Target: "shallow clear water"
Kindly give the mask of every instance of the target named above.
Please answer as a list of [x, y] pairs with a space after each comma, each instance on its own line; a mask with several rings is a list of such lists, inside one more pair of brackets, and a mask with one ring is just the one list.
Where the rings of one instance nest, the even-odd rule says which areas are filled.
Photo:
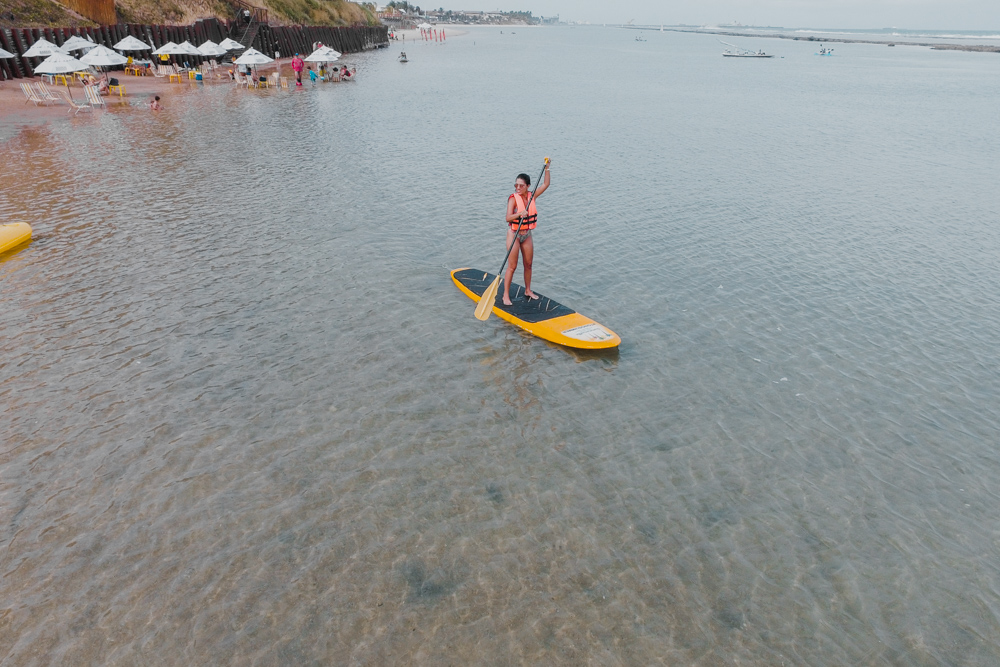
[[[25, 132], [4, 147], [0, 219], [27, 219], [36, 231], [30, 247], [0, 262], [0, 661], [12, 664], [625, 664], [994, 665], [1000, 658], [998, 380], [995, 357], [1000, 341], [996, 107], [1000, 60], [991, 55], [843, 44], [827, 59], [803, 42], [760, 42], [779, 59], [727, 60], [712, 37], [613, 29], [475, 29], [444, 44], [408, 44], [354, 58], [360, 81], [288, 93], [252, 93], [223, 85], [166, 94], [164, 112], [112, 110]], [[498, 320], [479, 323], [447, 272], [463, 265], [495, 270], [503, 254], [502, 208], [518, 171], [536, 174], [545, 155], [553, 157], [552, 187], [539, 201], [534, 287], [618, 331], [625, 342], [617, 355], [582, 355], [542, 342]]]

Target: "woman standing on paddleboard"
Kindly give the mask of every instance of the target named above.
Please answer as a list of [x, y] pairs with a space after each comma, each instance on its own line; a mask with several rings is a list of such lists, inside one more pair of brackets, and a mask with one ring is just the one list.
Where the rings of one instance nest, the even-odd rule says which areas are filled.
[[525, 293], [526, 298], [530, 300], [539, 298], [531, 291], [531, 280], [533, 252], [532, 230], [536, 227], [537, 213], [534, 201], [546, 190], [550, 183], [550, 162], [546, 161], [543, 182], [537, 188], [532, 198], [529, 188], [531, 177], [524, 173], [519, 174], [515, 181], [514, 193], [510, 195], [507, 202], [506, 219], [508, 226], [506, 244], [512, 248], [504, 278], [503, 305], [512, 306], [509, 290], [517, 265], [519, 253], [523, 258], [523, 269]]

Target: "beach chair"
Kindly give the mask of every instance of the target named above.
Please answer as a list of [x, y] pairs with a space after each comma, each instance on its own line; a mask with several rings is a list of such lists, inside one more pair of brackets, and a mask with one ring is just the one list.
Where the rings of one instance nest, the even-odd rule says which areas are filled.
[[86, 85], [84, 88], [88, 104], [93, 107], [105, 107], [105, 103], [98, 91], [96, 86], [92, 86]]
[[35, 83], [35, 87], [41, 99], [50, 101], [54, 103], [60, 102], [59, 98], [54, 95], [42, 82]]
[[20, 85], [23, 92], [26, 98], [26, 103], [31, 102], [35, 104], [35, 106], [46, 103], [46, 101], [39, 97], [37, 91], [28, 83], [22, 83]]
[[280, 77], [280, 87], [283, 89], [288, 90], [289, 88], [289, 81], [287, 77]]
[[216, 59], [210, 59], [209, 64], [210, 62], [211, 69], [215, 70], [216, 69], [218, 68], [218, 64]]
[[81, 105], [76, 102], [69, 96], [67, 92], [63, 91], [59, 91], [62, 96], [70, 106], [69, 111], [75, 111], [74, 115], [78, 114], [82, 110], [92, 111], [92, 107], [86, 104]]
[[170, 67], [165, 67], [166, 73], [170, 82], [173, 82], [175, 78], [179, 84], [181, 81], [181, 74], [178, 67], [175, 62], [170, 69]]
[[165, 78], [166, 74], [163, 70], [163, 65], [156, 65], [151, 68], [154, 78]]
[[278, 72], [273, 72], [268, 78], [268, 87], [278, 87], [280, 82], [280, 76]]

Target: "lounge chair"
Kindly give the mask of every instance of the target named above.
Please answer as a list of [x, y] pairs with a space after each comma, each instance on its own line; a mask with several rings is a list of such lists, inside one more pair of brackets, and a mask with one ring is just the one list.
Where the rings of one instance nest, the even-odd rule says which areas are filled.
[[54, 103], [60, 102], [59, 98], [54, 95], [42, 82], [38, 82], [35, 84], [35, 89], [36, 89], [41, 99], [50, 101]]
[[98, 91], [96, 86], [89, 86], [84, 86], [85, 92], [89, 105], [93, 107], [105, 107], [105, 103]]
[[20, 85], [23, 92], [26, 98], [26, 103], [31, 102], [35, 104], [36, 106], [40, 104], [46, 104], [47, 101], [39, 97], [37, 91], [28, 83], [22, 83]]
[[155, 78], [165, 78], [167, 75], [163, 69], [163, 65], [155, 65], [150, 68]]
[[280, 87], [287, 90], [289, 87], [289, 79], [286, 77], [280, 77]]
[[70, 106], [69, 111], [75, 111], [74, 115], [78, 113], [83, 110], [92, 111], [92, 107], [86, 103], [82, 105], [77, 103], [69, 96], [67, 92], [63, 91], [59, 91], [60, 93]]

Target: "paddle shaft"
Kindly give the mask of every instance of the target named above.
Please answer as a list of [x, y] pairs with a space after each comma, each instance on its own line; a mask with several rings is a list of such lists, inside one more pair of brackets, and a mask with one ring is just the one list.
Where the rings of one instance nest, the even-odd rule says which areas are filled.
[[527, 203], [525, 205], [525, 209], [520, 217], [517, 229], [505, 256], [503, 263], [497, 275], [498, 280], [499, 280], [507, 263], [514, 244], [517, 240], [521, 228], [525, 218], [528, 214], [528, 209], [540, 184], [548, 163], [546, 158], [546, 163], [541, 172]]

